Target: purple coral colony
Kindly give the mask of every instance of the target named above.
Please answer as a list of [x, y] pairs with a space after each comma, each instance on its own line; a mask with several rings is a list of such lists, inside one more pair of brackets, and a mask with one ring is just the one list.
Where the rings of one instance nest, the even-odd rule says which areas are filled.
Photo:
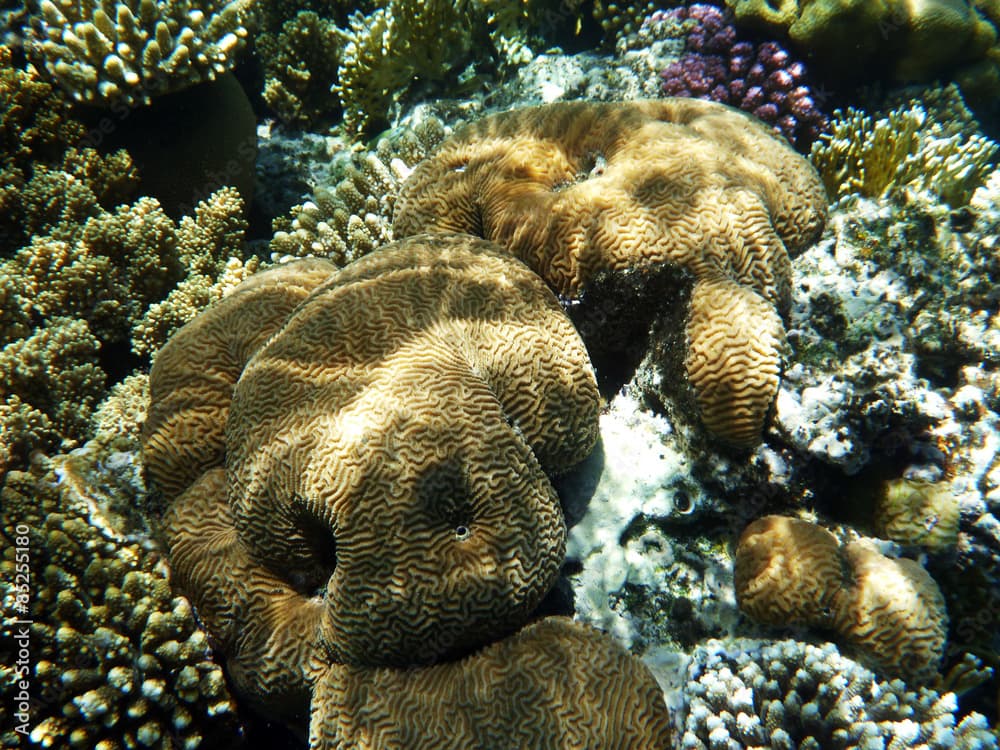
[[777, 43], [770, 41], [758, 44], [740, 39], [726, 11], [714, 5], [700, 3], [665, 11], [656, 11], [646, 23], [681, 22], [685, 28], [685, 53], [661, 72], [663, 92], [668, 95], [701, 98], [727, 104], [751, 113], [771, 125], [796, 146], [808, 147], [827, 126], [827, 118], [818, 107], [815, 94], [809, 85], [805, 66]]

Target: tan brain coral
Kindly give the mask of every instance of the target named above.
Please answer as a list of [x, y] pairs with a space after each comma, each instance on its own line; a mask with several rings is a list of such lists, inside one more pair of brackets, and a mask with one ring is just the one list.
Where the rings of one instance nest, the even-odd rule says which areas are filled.
[[836, 631], [884, 669], [910, 679], [927, 681], [934, 675], [943, 654], [948, 620], [943, 597], [932, 577], [914, 560], [888, 558], [868, 542], [852, 542], [843, 547], [833, 534], [814, 523], [780, 516], [767, 516], [751, 523], [740, 537], [735, 556], [735, 586], [740, 609], [759, 622], [776, 625], [805, 625]]
[[257, 557], [274, 568], [292, 568], [315, 586], [326, 580], [325, 641], [336, 661], [364, 664], [427, 663], [480, 643], [522, 623], [554, 582], [564, 554], [565, 528], [558, 499], [546, 475], [581, 461], [595, 444], [599, 396], [584, 345], [544, 284], [522, 264], [495, 252], [494, 246], [466, 235], [415, 237], [356, 261], [314, 292], [273, 339], [250, 360], [237, 385], [227, 427], [230, 493], [239, 532]]
[[151, 374], [152, 403], [143, 444], [149, 477], [174, 502], [164, 520], [176, 573], [226, 653], [231, 674], [242, 691], [284, 718], [298, 713], [317, 658], [373, 665], [427, 663], [489, 643], [521, 626], [551, 586], [562, 562], [566, 532], [558, 499], [547, 477], [584, 459], [596, 442], [599, 396], [585, 348], [551, 292], [533, 273], [489, 243], [467, 236], [437, 234], [395, 243], [332, 275], [327, 264], [304, 261], [253, 278], [179, 332], [158, 356]]
[[[824, 225], [827, 201], [822, 184], [810, 164], [753, 118], [718, 104], [685, 98], [621, 104], [570, 102], [508, 112], [473, 123], [444, 143], [438, 153], [418, 166], [402, 188], [393, 225], [397, 237], [425, 231], [462, 231], [498, 242], [527, 263], [563, 295], [577, 296], [602, 272], [668, 265], [691, 273], [699, 283], [723, 282], [734, 301], [716, 315], [704, 305], [691, 305], [687, 334], [691, 350], [713, 350], [719, 341], [743, 353], [705, 362], [697, 353], [689, 355], [688, 365], [699, 402], [711, 430], [739, 445], [754, 444], [777, 389], [783, 329], [778, 314], [789, 306], [790, 256], [815, 240]], [[734, 312], [744, 318], [735, 325], [726, 316]]]
[[320, 283], [335, 271], [335, 267], [323, 261], [308, 259], [278, 267], [254, 276], [217, 305], [182, 328], [157, 355], [150, 381], [150, 407], [143, 434], [143, 457], [146, 470], [153, 484], [171, 501], [206, 470], [222, 464], [225, 453], [224, 428], [235, 384], [252, 353], [283, 324], [290, 312]]
[[921, 565], [913, 560], [888, 558], [864, 542], [854, 542], [845, 546], [844, 555], [850, 566], [855, 581], [849, 596], [838, 613], [838, 627], [852, 641], [885, 668], [914, 680], [925, 682], [933, 678], [943, 655], [947, 636], [947, 613], [942, 593], [933, 579]]
[[842, 571], [838, 541], [830, 532], [815, 524], [793, 518], [778, 516], [767, 516], [751, 523], [740, 536], [736, 552], [734, 579], [739, 607], [756, 621], [777, 625], [796, 623], [822, 627], [832, 625], [831, 612], [836, 598], [846, 582]]
[[314, 696], [310, 739], [313, 750], [380, 748], [384, 750], [436, 750], [440, 748], [585, 748], [653, 750], [670, 747], [670, 718], [664, 708], [661, 689], [643, 664], [604, 634], [565, 618], [553, 617], [530, 624], [516, 634], [459, 661], [410, 670], [333, 666], [323, 677]]

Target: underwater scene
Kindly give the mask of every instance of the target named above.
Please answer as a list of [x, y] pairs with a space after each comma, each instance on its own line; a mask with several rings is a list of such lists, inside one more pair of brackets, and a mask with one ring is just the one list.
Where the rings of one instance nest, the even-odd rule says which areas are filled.
[[0, 747], [82, 750], [848, 750], [1000, 748], [1000, 0], [732, 0], [614, 3], [603, 0], [0, 0], [0, 530]]

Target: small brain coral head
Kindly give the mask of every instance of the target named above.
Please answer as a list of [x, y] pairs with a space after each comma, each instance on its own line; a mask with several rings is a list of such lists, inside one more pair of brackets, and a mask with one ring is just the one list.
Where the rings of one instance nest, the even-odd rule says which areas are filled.
[[888, 558], [866, 542], [852, 542], [843, 549], [855, 582], [838, 613], [838, 627], [848, 638], [888, 672], [918, 681], [928, 681], [935, 675], [946, 645], [948, 619], [943, 596], [935, 581], [920, 564], [913, 560]]
[[777, 625], [799, 624], [829, 627], [836, 597], [844, 585], [838, 542], [830, 532], [813, 523], [782, 516], [766, 516], [750, 524], [743, 532], [738, 542], [735, 559], [735, 583], [737, 599], [742, 611], [759, 622]]
[[[687, 98], [623, 103], [570, 102], [511, 111], [473, 123], [444, 143], [437, 154], [421, 163], [403, 185], [394, 220], [396, 237], [424, 231], [462, 231], [493, 240], [525, 262], [563, 296], [580, 298], [598, 278], [642, 270], [647, 277], [673, 273], [682, 283], [713, 284], [718, 280], [731, 293], [722, 307], [711, 304], [712, 291], [699, 296], [690, 307], [688, 373], [707, 425], [718, 435], [742, 447], [758, 443], [767, 411], [777, 390], [783, 327], [780, 317], [790, 306], [791, 256], [815, 241], [825, 221], [827, 201], [821, 181], [809, 163], [752, 117], [721, 105]], [[732, 356], [716, 357], [719, 348], [730, 348]]]
[[468, 236], [436, 234], [391, 244], [339, 272], [296, 309], [285, 325], [248, 363], [235, 389], [226, 434], [231, 498], [238, 532], [253, 554], [274, 569], [297, 570], [306, 586], [325, 587], [324, 641], [335, 661], [356, 664], [411, 664], [465, 651], [521, 625], [554, 582], [564, 555], [565, 527], [558, 498], [547, 477], [584, 459], [596, 441], [599, 397], [585, 348], [551, 292], [524, 266], [487, 243]]

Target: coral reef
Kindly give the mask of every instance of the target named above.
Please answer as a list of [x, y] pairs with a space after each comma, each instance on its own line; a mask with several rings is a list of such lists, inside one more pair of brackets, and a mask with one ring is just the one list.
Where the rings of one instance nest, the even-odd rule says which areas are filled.
[[375, 669], [334, 665], [326, 672], [316, 691], [310, 737], [311, 750], [372, 746], [431, 750], [450, 745], [473, 747], [607, 747], [668, 748], [671, 737], [668, 715], [655, 707], [662, 704], [662, 692], [645, 666], [603, 633], [565, 618], [548, 617], [525, 626], [520, 632], [459, 661], [409, 670]]
[[527, 263], [563, 296], [579, 297], [600, 273], [678, 267], [695, 278], [686, 330], [687, 356], [684, 364], [703, 418], [711, 431], [737, 445], [755, 445], [778, 384], [783, 327], [778, 313], [786, 308], [789, 291], [789, 256], [814, 241], [825, 220], [826, 200], [816, 174], [792, 149], [747, 115], [715, 103], [683, 98], [625, 104], [562, 103], [510, 112], [477, 121], [450, 138], [433, 157], [419, 164], [403, 187], [392, 226], [397, 238], [421, 231], [465, 231], [498, 242]]
[[927, 90], [920, 99], [913, 99], [884, 113], [875, 115], [853, 108], [835, 112], [830, 124], [830, 132], [821, 136], [813, 146], [810, 157], [820, 173], [831, 198], [843, 198], [856, 195], [877, 198], [894, 191], [907, 190], [930, 193], [956, 208], [967, 204], [975, 190], [982, 185], [993, 169], [998, 151], [998, 144], [976, 131], [977, 125], [955, 85], [951, 84], [944, 88]]
[[[0, 414], [6, 438], [0, 456], [0, 473], [33, 450], [70, 449], [87, 437], [87, 422], [94, 405], [103, 397], [107, 376], [120, 377], [125, 373], [105, 371], [101, 348], [130, 346], [143, 355], [160, 346], [167, 336], [254, 265], [255, 261], [243, 262], [243, 206], [238, 194], [232, 187], [219, 191], [176, 225], [166, 216], [154, 199], [144, 198], [110, 212], [103, 210], [86, 184], [69, 173], [39, 169], [31, 182], [52, 178], [47, 190], [24, 196], [25, 205], [43, 205], [34, 215], [41, 234], [0, 264], [0, 284], [11, 313], [0, 332], [3, 407]], [[59, 186], [70, 186], [68, 192], [60, 193]]]
[[401, 184], [411, 172], [414, 166], [433, 152], [450, 132], [439, 118], [430, 116], [379, 139], [372, 149], [353, 153], [338, 182], [328, 187], [318, 186], [308, 201], [291, 209], [292, 219], [286, 230], [277, 229], [271, 242], [271, 251], [281, 257], [299, 257], [310, 254], [328, 259], [340, 266], [345, 265], [393, 239], [391, 221]]
[[[137, 521], [118, 512], [139, 494], [136, 466], [94, 444], [87, 449], [53, 459], [37, 458], [30, 472], [9, 472], [0, 495], [4, 550], [0, 590], [6, 611], [2, 621], [3, 649], [0, 671], [4, 747], [22, 747], [25, 740], [38, 747], [107, 748], [142, 747], [227, 748], [240, 746], [242, 737], [222, 669], [214, 662], [208, 638], [185, 599], [172, 592], [167, 568]], [[18, 681], [27, 681], [33, 702], [24, 738], [14, 732], [23, 723], [12, 715]], [[6, 613], [13, 611], [14, 600], [25, 603], [22, 620], [29, 621], [30, 663], [15, 657], [16, 634], [25, 629]], [[14, 580], [28, 581], [21, 590]], [[14, 570], [27, 576], [15, 579]]]
[[827, 126], [827, 119], [818, 106], [804, 65], [775, 42], [757, 44], [740, 40], [726, 13], [714, 5], [696, 3], [689, 6], [659, 12], [650, 19], [652, 23], [661, 23], [665, 20], [681, 24], [686, 30], [685, 54], [662, 71], [663, 90], [667, 95], [695, 97], [728, 104], [748, 112], [769, 124], [799, 148], [807, 148]]
[[932, 482], [899, 478], [884, 482], [879, 495], [875, 511], [875, 527], [880, 536], [903, 544], [923, 546], [934, 549], [954, 547], [958, 541], [960, 509], [958, 499], [948, 481]]
[[706, 642], [693, 651], [680, 699], [685, 709], [678, 713], [683, 733], [677, 746], [686, 750], [713, 748], [769, 747], [789, 750], [793, 748], [924, 747], [935, 750], [954, 748], [969, 750], [997, 748], [997, 740], [983, 716], [974, 713], [959, 718], [955, 695], [926, 688], [911, 690], [900, 680], [884, 681], [864, 667], [839, 653], [833, 644], [812, 645], [789, 640], [770, 642], [739, 639]]
[[0, 175], [2, 182], [0, 189], [0, 258], [27, 240], [23, 225], [24, 212], [21, 195], [32, 176], [33, 169], [59, 162], [68, 148], [79, 145], [86, 132], [83, 124], [72, 117], [67, 101], [37, 75], [14, 67], [12, 49], [0, 45], [0, 140]]
[[988, 10], [991, 4], [970, 1], [913, 3], [906, 0], [880, 0], [876, 2], [857, 2], [853, 0], [725, 0], [739, 23], [782, 31], [800, 51], [810, 53], [822, 66], [849, 77], [877, 71], [901, 81], [930, 80], [957, 65], [981, 61], [997, 44], [997, 12]]
[[853, 541], [841, 547], [833, 535], [813, 523], [779, 516], [768, 516], [751, 523], [741, 534], [736, 550], [734, 580], [740, 608], [755, 620], [778, 625], [804, 625], [835, 630], [865, 653], [866, 657], [890, 672], [916, 681], [933, 678], [944, 652], [948, 617], [940, 589], [924, 568], [913, 560], [888, 558], [867, 542]]
[[314, 126], [333, 119], [341, 113], [339, 99], [336, 95], [341, 47], [340, 31], [334, 23], [312, 11], [303, 10], [283, 23], [280, 29], [274, 33], [262, 33], [254, 41], [264, 66], [265, 81], [263, 95], [265, 100], [281, 121], [296, 126]]
[[240, 51], [246, 43], [248, 6], [245, 0], [211, 0], [196, 8], [180, 0], [165, 2], [150, 0], [90, 0], [74, 3], [63, 0], [34, 0], [26, 25], [29, 34], [26, 43], [29, 58], [75, 100], [100, 105], [135, 106], [148, 103], [156, 96], [214, 78], [232, 68]]
[[475, 3], [440, 0], [412, 4], [399, 0], [390, 0], [366, 16], [359, 11], [351, 15], [342, 52], [337, 91], [344, 110], [344, 124], [352, 130], [374, 132], [388, 125], [389, 108], [415, 80], [432, 83], [457, 73], [468, 63], [473, 46], [472, 30], [476, 28]]
[[0, 423], [4, 436], [0, 449], [0, 476], [13, 465], [24, 461], [30, 451], [61, 444], [68, 448], [85, 436], [92, 410], [103, 394], [107, 377], [98, 365], [100, 343], [90, 331], [85, 321], [60, 316], [53, 318], [24, 337], [5, 343], [0, 352]]
[[768, 516], [751, 523], [740, 536], [735, 558], [734, 583], [740, 609], [754, 620], [774, 625], [801, 624], [822, 628], [831, 626], [841, 590], [845, 584], [840, 555], [840, 544], [834, 535], [818, 525], [797, 519], [779, 516]]

